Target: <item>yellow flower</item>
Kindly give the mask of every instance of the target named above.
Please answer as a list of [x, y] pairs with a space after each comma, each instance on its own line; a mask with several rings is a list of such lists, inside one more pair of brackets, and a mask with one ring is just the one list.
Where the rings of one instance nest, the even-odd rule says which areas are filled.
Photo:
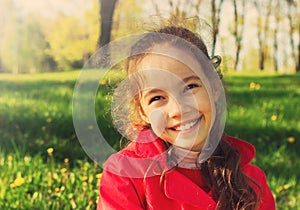
[[41, 129], [44, 133], [46, 130], [46, 126], [42, 126]]
[[295, 142], [295, 138], [291, 136], [292, 137], [288, 137], [288, 142], [290, 143], [294, 143]]
[[83, 176], [81, 179], [83, 182], [84, 180], [84, 182], [88, 180], [88, 177], [87, 176]]
[[69, 159], [67, 158], [65, 158], [64, 161], [64, 163], [67, 163], [65, 164], [69, 163]]
[[56, 192], [54, 193], [59, 193], [60, 192], [60, 188], [56, 187], [54, 191]]
[[100, 174], [96, 174], [96, 177], [97, 179], [101, 179], [102, 175], [102, 173], [98, 173]]
[[31, 161], [31, 157], [27, 156], [24, 157], [24, 162], [27, 163]]
[[254, 82], [251, 82], [249, 85], [249, 89], [252, 90], [259, 90], [261, 87], [261, 85]]
[[18, 178], [16, 178], [14, 182], [14, 185], [17, 186], [21, 186], [24, 182], [25, 181], [24, 178], [20, 177]]
[[99, 83], [101, 85], [105, 85], [106, 84], [106, 80], [100, 80]]
[[289, 189], [292, 185], [289, 183], [278, 187], [276, 190], [277, 193], [281, 192], [281, 191]]
[[272, 115], [271, 118], [272, 121], [276, 121], [278, 117], [276, 116], [278, 115]]
[[66, 173], [67, 171], [67, 169], [66, 168], [62, 168], [61, 171], [61, 173]]
[[46, 122], [49, 123], [53, 122], [52, 121], [52, 119], [51, 118], [47, 118]]
[[10, 160], [10, 163], [13, 159], [13, 158], [10, 154], [7, 158], [9, 162]]
[[15, 183], [11, 183], [10, 186], [10, 188], [15, 188], [16, 187]]
[[252, 81], [249, 85], [250, 90], [256, 89], [255, 88], [256, 84], [253, 82]]
[[47, 153], [50, 155], [52, 155], [52, 154], [54, 150], [51, 146], [50, 148], [47, 149]]

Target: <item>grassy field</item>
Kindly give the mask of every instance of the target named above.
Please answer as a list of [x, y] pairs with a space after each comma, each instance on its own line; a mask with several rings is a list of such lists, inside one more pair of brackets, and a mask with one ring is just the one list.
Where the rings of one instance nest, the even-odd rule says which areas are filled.
[[[101, 168], [90, 160], [81, 147], [78, 141], [73, 127], [72, 116], [72, 98], [73, 90], [79, 71], [63, 73], [48, 73], [32, 75], [12, 75], [0, 74], [0, 200], [0, 209], [95, 209], [98, 194], [99, 180], [101, 176]], [[225, 75], [225, 81], [228, 92], [228, 117], [226, 129], [226, 133], [242, 138], [254, 144], [257, 149], [257, 154], [254, 163], [264, 169], [267, 175], [268, 181], [276, 199], [278, 209], [300, 209], [300, 186], [298, 182], [300, 174], [300, 105], [300, 74], [296, 75], [264, 75], [256, 76], [234, 75]], [[101, 129], [111, 140], [110, 144], [118, 150], [119, 136], [113, 128], [104, 107], [96, 107]], [[104, 86], [109, 85], [109, 81], [101, 81], [100, 88], [101, 93], [97, 95], [97, 100], [102, 102], [105, 98], [107, 91]]]

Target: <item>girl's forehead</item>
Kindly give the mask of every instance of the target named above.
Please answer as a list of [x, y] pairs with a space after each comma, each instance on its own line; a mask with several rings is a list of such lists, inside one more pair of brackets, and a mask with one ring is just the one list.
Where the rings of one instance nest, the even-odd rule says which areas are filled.
[[[210, 83], [206, 75], [207, 70], [211, 70], [211, 64], [209, 60], [204, 54], [200, 52], [196, 55], [190, 50], [188, 48], [175, 46], [168, 43], [164, 43], [160, 45], [155, 45], [152, 49], [144, 54], [135, 64], [130, 74], [131, 75], [136, 73], [139, 74], [138, 79], [137, 85], [140, 87], [147, 87], [152, 86], [159, 83], [165, 85], [164, 83], [173, 84], [172, 80], [182, 80], [187, 77], [194, 76], [196, 75], [201, 81], [204, 86], [209, 89]], [[147, 69], [148, 73], [141, 74], [141, 72], [146, 72]], [[150, 70], [159, 70], [157, 71], [148, 71]], [[181, 84], [185, 83], [183, 81]]]
[[181, 79], [182, 79], [188, 76], [194, 75], [196, 76], [195, 72], [200, 70], [201, 66], [194, 67], [198, 69], [192, 69], [184, 63], [172, 57], [166, 56], [168, 55], [155, 54], [151, 54], [147, 56], [142, 60], [141, 60], [138, 71], [142, 74], [144, 78], [159, 79], [159, 77], [163, 78], [167, 80], [172, 79], [172, 77], [177, 77]]

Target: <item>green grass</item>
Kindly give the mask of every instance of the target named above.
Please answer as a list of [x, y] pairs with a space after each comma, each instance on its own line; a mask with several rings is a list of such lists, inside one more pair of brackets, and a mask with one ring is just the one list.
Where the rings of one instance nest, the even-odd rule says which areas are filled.
[[[0, 205], [1, 209], [95, 209], [98, 193], [100, 167], [88, 158], [79, 143], [73, 127], [72, 116], [72, 98], [73, 90], [79, 71], [48, 73], [29, 75], [18, 75], [0, 74]], [[300, 74], [296, 75], [261, 75], [257, 76], [243, 75], [225, 75], [225, 81], [228, 92], [228, 116], [226, 130], [228, 134], [242, 138], [254, 144], [257, 150], [257, 154], [254, 163], [263, 168], [267, 175], [268, 181], [276, 199], [278, 209], [300, 209], [300, 186], [298, 182], [300, 174], [300, 120]], [[103, 105], [109, 91], [106, 86], [111, 85], [112, 81], [105, 81], [106, 85], [100, 85], [97, 100], [96, 112], [99, 126], [114, 148], [118, 149], [120, 136], [116, 132], [110, 122], [109, 105]], [[54, 148], [53, 153], [48, 153], [47, 148]]]

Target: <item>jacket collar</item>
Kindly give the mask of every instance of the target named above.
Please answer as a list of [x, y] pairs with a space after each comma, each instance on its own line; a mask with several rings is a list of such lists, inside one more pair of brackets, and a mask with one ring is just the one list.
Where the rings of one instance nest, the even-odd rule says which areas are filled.
[[224, 139], [234, 148], [240, 152], [241, 157], [240, 161], [241, 167], [245, 166], [245, 165], [250, 163], [252, 161], [256, 154], [256, 150], [254, 146], [248, 142], [245, 141], [231, 136], [225, 135], [224, 134]]
[[[130, 147], [135, 150], [136, 154], [141, 157], [146, 158], [154, 157], [166, 152], [167, 148], [166, 143], [155, 135], [151, 129], [146, 129], [142, 131], [141, 131], [138, 138], [137, 139]], [[223, 138], [226, 141], [234, 148], [238, 150], [240, 152], [241, 158], [240, 162], [242, 167], [247, 164], [251, 162], [254, 157], [255, 157], [256, 153], [255, 147], [251, 144], [245, 141], [228, 135], [224, 135]]]
[[[176, 170], [172, 170], [163, 176], [163, 186], [164, 194], [170, 199], [182, 202], [198, 208], [203, 209], [212, 210], [216, 208], [216, 202], [212, 196], [212, 192], [206, 192], [200, 187], [178, 171]], [[130, 145], [131, 149], [135, 150], [135, 153], [140, 157], [147, 158], [151, 158], [155, 157], [160, 156], [159, 160], [160, 164], [166, 164], [166, 158], [161, 158], [167, 155], [160, 155], [166, 152], [167, 148], [166, 144], [160, 138], [156, 137], [154, 133], [150, 130], [145, 130], [140, 133], [138, 140]], [[224, 135], [223, 139], [228, 142], [231, 146], [239, 151], [241, 155], [241, 166], [248, 164], [254, 157], [256, 152], [253, 145], [245, 141], [229, 136]]]

